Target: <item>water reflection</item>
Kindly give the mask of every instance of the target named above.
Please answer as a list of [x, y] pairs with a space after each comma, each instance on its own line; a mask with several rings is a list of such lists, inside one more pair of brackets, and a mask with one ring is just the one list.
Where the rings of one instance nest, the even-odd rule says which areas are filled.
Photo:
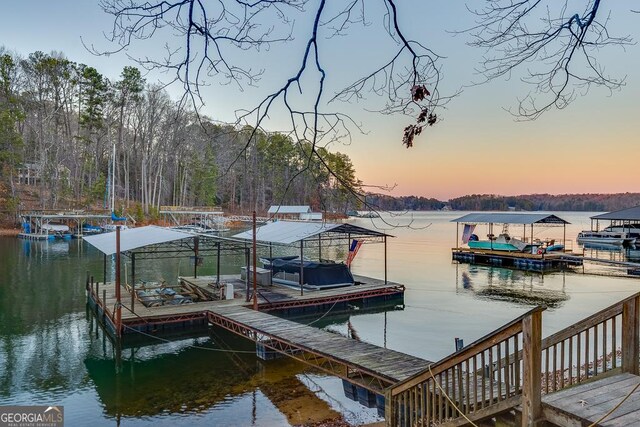
[[531, 306], [540, 305], [550, 308], [559, 308], [570, 296], [565, 292], [565, 272], [559, 273], [563, 275], [562, 286], [559, 290], [545, 286], [544, 274], [535, 272], [486, 266], [463, 264], [457, 264], [456, 269], [456, 286], [462, 286], [463, 291], [472, 292], [477, 298], [515, 303], [521, 305]]

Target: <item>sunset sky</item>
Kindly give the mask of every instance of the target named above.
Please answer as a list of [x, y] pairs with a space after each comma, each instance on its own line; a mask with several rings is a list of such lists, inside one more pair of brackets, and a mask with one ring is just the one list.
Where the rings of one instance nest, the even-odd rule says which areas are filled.
[[[610, 47], [599, 58], [609, 73], [618, 78], [626, 77], [626, 86], [618, 93], [595, 88], [562, 111], [552, 110], [534, 122], [517, 122], [505, 109], [516, 105], [518, 98], [527, 94], [527, 86], [515, 77], [478, 86], [470, 85], [480, 78], [473, 72], [483, 53], [465, 44], [471, 40], [467, 34], [452, 34], [473, 25], [473, 18], [466, 10], [463, 2], [401, 1], [400, 17], [412, 37], [422, 40], [444, 58], [441, 64], [444, 80], [440, 89], [445, 94], [464, 89], [440, 114], [442, 121], [418, 137], [413, 148], [407, 149], [401, 144], [403, 128], [413, 120], [402, 116], [385, 116], [365, 111], [380, 103], [373, 97], [361, 103], [332, 106], [348, 113], [364, 127], [365, 135], [353, 130], [351, 144], [333, 144], [331, 150], [347, 153], [353, 161], [359, 178], [369, 185], [396, 185], [392, 195], [419, 195], [443, 200], [471, 193], [516, 194], [539, 193], [604, 193], [640, 191], [638, 184], [640, 119], [640, 46]], [[63, 1], [25, 0], [4, 5], [0, 32], [0, 44], [24, 56], [37, 50], [63, 52], [69, 59], [93, 66], [110, 79], [117, 80], [123, 65], [136, 65], [124, 52], [107, 57], [95, 57], [83, 47], [82, 42], [109, 49], [101, 32], [109, 30], [112, 20], [92, 1]], [[204, 91], [205, 106], [203, 112], [217, 120], [232, 121], [236, 109], [249, 107], [283, 83], [299, 63], [300, 46], [255, 54], [250, 60], [266, 70], [258, 88], [245, 88], [243, 92], [233, 85], [222, 86], [214, 81]], [[328, 77], [328, 88], [334, 89], [361, 76], [376, 59], [383, 42], [375, 32], [361, 37], [358, 45], [346, 43], [320, 53], [328, 60], [342, 65], [354, 60], [362, 66], [347, 76], [338, 71]], [[611, 13], [610, 30], [614, 35], [640, 37], [633, 29], [640, 28], [640, 14], [630, 13], [636, 2], [629, 0], [616, 0]], [[134, 46], [131, 55], [160, 54], [163, 42], [159, 37]], [[278, 130], [287, 125], [275, 113], [269, 129]], [[175, 99], [180, 95], [180, 86], [168, 88]], [[146, 80], [169, 79], [163, 75], [149, 74]], [[569, 4], [585, 4], [573, 0]], [[309, 28], [300, 23], [298, 29]]]

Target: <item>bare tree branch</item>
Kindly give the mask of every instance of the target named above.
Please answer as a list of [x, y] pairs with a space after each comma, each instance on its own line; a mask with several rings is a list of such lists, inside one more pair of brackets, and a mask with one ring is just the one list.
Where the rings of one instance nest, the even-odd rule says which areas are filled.
[[597, 61], [596, 56], [604, 47], [628, 45], [632, 43], [629, 36], [611, 37], [607, 28], [609, 16], [603, 5], [605, 0], [583, 0], [582, 10], [572, 9], [577, 2], [537, 0], [488, 0], [484, 8], [470, 11], [477, 16], [477, 25], [467, 30], [475, 37], [471, 45], [485, 49], [487, 53], [478, 71], [487, 81], [502, 77], [510, 77], [519, 68], [526, 67], [522, 81], [532, 86], [531, 92], [519, 100], [518, 108], [510, 111], [518, 118], [527, 120], [535, 119], [551, 108], [564, 109], [580, 92], [585, 93], [593, 86], [603, 87], [611, 91], [618, 90], [624, 85], [625, 77], [616, 78], [607, 74], [603, 66]]

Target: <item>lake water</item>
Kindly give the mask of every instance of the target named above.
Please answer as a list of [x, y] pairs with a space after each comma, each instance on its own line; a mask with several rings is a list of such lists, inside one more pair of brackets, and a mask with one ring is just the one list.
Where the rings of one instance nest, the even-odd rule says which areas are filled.
[[[259, 362], [250, 342], [216, 330], [212, 335], [122, 350], [122, 362], [116, 363], [112, 346], [87, 312], [84, 285], [86, 270], [100, 277], [102, 270], [102, 255], [82, 242], [29, 242], [11, 238], [0, 238], [0, 405], [19, 404], [64, 405], [67, 425], [184, 425], [275, 426], [302, 423], [311, 408], [332, 408], [354, 424], [378, 420], [374, 410], [365, 408], [343, 396], [341, 380], [318, 373], [290, 360]], [[352, 312], [346, 315], [323, 317], [322, 328], [345, 335], [354, 330], [361, 340], [435, 361], [453, 351], [455, 336], [469, 343], [543, 302], [549, 306], [542, 317], [545, 336], [640, 290], [639, 278], [610, 277], [611, 270], [592, 265], [569, 272], [542, 274], [451, 262], [451, 247], [455, 246], [456, 226], [449, 220], [461, 216], [460, 212], [421, 213], [387, 216], [382, 219], [357, 219], [353, 224], [382, 228], [394, 236], [388, 243], [388, 279], [406, 285], [404, 306], [377, 313]], [[179, 274], [190, 274], [191, 268], [187, 259], [139, 262], [136, 268], [138, 278], [172, 280]], [[353, 273], [380, 278], [384, 276], [383, 245], [365, 244], [352, 265]], [[574, 239], [579, 230], [590, 228], [589, 213], [556, 213], [573, 224], [567, 227], [567, 239]], [[587, 255], [622, 261], [628, 255], [620, 251], [588, 250]], [[562, 228], [539, 228], [533, 237], [562, 239]], [[239, 258], [226, 258], [221, 274], [236, 273], [243, 261]], [[207, 258], [199, 274], [215, 274], [215, 260]], [[344, 250], [334, 250], [334, 254], [344, 256]]]

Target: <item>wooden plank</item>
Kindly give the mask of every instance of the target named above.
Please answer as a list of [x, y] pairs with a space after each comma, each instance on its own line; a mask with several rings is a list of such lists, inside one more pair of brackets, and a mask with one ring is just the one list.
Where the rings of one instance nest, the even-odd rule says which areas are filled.
[[602, 387], [614, 386], [618, 383], [637, 378], [634, 376], [625, 372], [625, 374], [620, 374], [609, 376], [605, 378], [595, 380], [561, 390], [544, 396], [542, 399], [545, 403], [552, 404], [556, 401], [575, 397], [582, 398], [579, 396], [597, 394]]
[[[513, 396], [483, 409], [480, 409], [472, 414], [466, 414], [468, 418], [472, 421], [480, 420], [505, 411], [514, 407], [520, 404], [520, 396]], [[463, 417], [460, 417], [453, 420], [446, 421], [439, 425], [439, 427], [455, 427], [468, 425], [468, 421]]]
[[[614, 411], [598, 424], [602, 426], [607, 426], [615, 423], [617, 419], [625, 418], [628, 414], [640, 415], [640, 393], [636, 392], [618, 407], [617, 407], [626, 395], [606, 401], [595, 407], [584, 408], [571, 412], [565, 410], [564, 412], [589, 424], [598, 421], [612, 410]], [[636, 419], [635, 425], [640, 424], [640, 420]], [[622, 424], [626, 426], [631, 424]]]
[[[616, 410], [607, 418], [601, 423], [605, 427], [615, 427], [638, 426], [640, 423], [640, 398], [637, 389], [633, 396], [623, 403], [620, 408]], [[633, 402], [629, 401], [633, 399]]]

